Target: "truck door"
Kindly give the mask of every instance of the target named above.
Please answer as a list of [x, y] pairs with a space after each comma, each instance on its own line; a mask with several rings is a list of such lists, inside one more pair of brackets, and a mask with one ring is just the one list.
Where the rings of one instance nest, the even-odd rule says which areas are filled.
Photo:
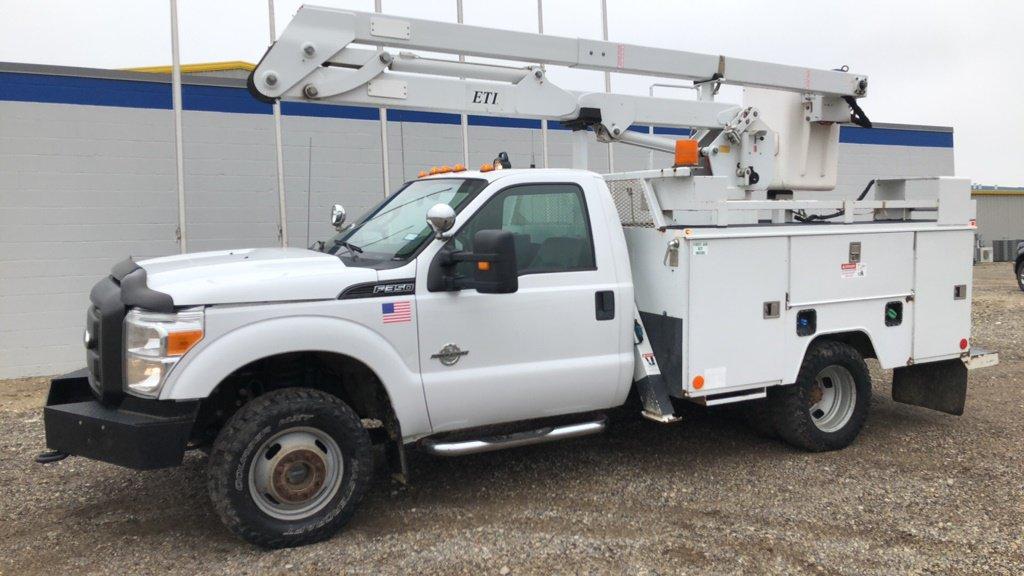
[[[420, 346], [420, 365], [431, 423], [435, 432], [605, 408], [614, 403], [623, 368], [631, 361], [631, 349], [622, 350], [621, 319], [630, 315], [630, 303], [617, 296], [616, 273], [602, 203], [595, 197], [597, 186], [585, 180], [580, 183], [506, 184], [492, 195], [460, 226], [449, 243], [457, 249], [472, 250], [473, 234], [482, 229], [505, 229], [515, 234], [519, 289], [514, 294], [481, 294], [471, 289], [452, 292], [427, 292], [426, 285], [427, 270], [437, 249], [428, 250], [418, 264], [416, 300]], [[612, 312], [597, 309], [614, 298]], [[517, 177], [508, 177], [491, 185], [498, 186]], [[471, 275], [470, 268], [459, 272]]]

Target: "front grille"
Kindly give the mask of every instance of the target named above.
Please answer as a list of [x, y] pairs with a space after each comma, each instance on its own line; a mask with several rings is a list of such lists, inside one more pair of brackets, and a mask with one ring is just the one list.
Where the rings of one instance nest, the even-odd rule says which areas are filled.
[[100, 401], [106, 404], [117, 403], [123, 395], [123, 321], [127, 310], [121, 299], [121, 288], [119, 283], [112, 275], [95, 284], [90, 294], [90, 299], [93, 305], [88, 311], [86, 325], [90, 335], [90, 342], [86, 346], [86, 356], [90, 386]]

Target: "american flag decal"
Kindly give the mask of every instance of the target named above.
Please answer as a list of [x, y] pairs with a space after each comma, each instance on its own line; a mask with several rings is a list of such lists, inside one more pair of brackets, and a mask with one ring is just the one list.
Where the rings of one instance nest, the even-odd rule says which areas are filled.
[[390, 323], [411, 322], [411, 301], [397, 301], [382, 304], [382, 319], [383, 323]]

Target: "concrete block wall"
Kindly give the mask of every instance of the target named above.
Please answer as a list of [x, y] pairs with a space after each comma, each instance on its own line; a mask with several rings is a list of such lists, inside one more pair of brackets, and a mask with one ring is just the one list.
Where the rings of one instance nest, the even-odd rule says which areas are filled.
[[[992, 246], [993, 241], [1015, 241], [1024, 240], [1024, 190], [1023, 192], [995, 194], [980, 194], [973, 196], [977, 203], [977, 219], [979, 236], [983, 246]], [[1014, 249], [1013, 255], [1017, 254]]]
[[[81, 335], [90, 287], [127, 255], [140, 258], [177, 253], [177, 198], [170, 93], [165, 77], [91, 70], [0, 65], [0, 378], [59, 373], [83, 366]], [[187, 237], [190, 251], [280, 245], [274, 130], [270, 107], [252, 100], [238, 80], [194, 79], [184, 87], [184, 140]], [[281, 109], [289, 245], [300, 246], [333, 235], [327, 217], [332, 203], [342, 203], [354, 220], [384, 198], [380, 127], [377, 110], [287, 103]], [[839, 195], [857, 194], [868, 177], [952, 174], [952, 134], [939, 130], [949, 143], [929, 141], [926, 127], [903, 131], [925, 141], [892, 139], [881, 143], [850, 142], [841, 144]], [[391, 111], [388, 126], [390, 189], [394, 191], [426, 167], [462, 162], [463, 144], [458, 115]], [[515, 167], [543, 166], [543, 145], [539, 122], [469, 117], [470, 168], [492, 160], [498, 151], [507, 151]], [[548, 135], [550, 167], [571, 167], [570, 133], [553, 123]], [[616, 171], [647, 168], [648, 151], [615, 144]], [[608, 171], [608, 145], [590, 142], [590, 170]], [[670, 163], [669, 155], [658, 153], [656, 166]]]
[[70, 106], [0, 101], [0, 377], [55, 373], [84, 363], [81, 334], [90, 289], [101, 275], [129, 253], [145, 257], [176, 252], [177, 203], [172, 125], [151, 111], [94, 106]]

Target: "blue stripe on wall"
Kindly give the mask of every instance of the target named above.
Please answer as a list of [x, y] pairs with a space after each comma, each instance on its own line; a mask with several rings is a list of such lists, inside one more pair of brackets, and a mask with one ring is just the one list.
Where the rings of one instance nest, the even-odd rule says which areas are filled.
[[[482, 126], [499, 127], [518, 128], [541, 129], [541, 120], [516, 118], [496, 117], [469, 115], [467, 121], [470, 126]], [[549, 121], [549, 129], [551, 123]]]
[[0, 100], [109, 106], [171, 109], [171, 93], [168, 85], [160, 83], [123, 81], [104, 79], [0, 72]]
[[908, 146], [953, 148], [953, 132], [940, 132], [920, 130], [904, 130], [884, 128], [864, 128], [849, 126], [842, 126], [840, 132], [840, 143], [893, 145]]
[[379, 110], [375, 108], [348, 106], [298, 102], [282, 102], [281, 111], [282, 115], [352, 119], [367, 120], [379, 120]]
[[[8, 72], [0, 72], [0, 100], [160, 109], [171, 109], [171, 95], [168, 85], [160, 82], [151, 82]], [[183, 88], [183, 108], [190, 110], [236, 113], [269, 114], [272, 107], [253, 99], [244, 88], [208, 86], [185, 84]], [[840, 132], [840, 143], [953, 148], [953, 133], [922, 130], [881, 128], [867, 129], [844, 125]], [[375, 108], [294, 102], [283, 102], [282, 114], [292, 116], [321, 117], [366, 120], [377, 120], [380, 112]], [[392, 121], [456, 125], [462, 121], [458, 114], [402, 110], [390, 110], [388, 117]], [[468, 124], [475, 126], [540, 129], [540, 120], [469, 115]], [[690, 136], [691, 130], [656, 126], [653, 132], [660, 135]], [[568, 130], [561, 122], [551, 121], [548, 127], [553, 130]], [[646, 134], [648, 127], [636, 125], [629, 129]]]
[[272, 114], [272, 106], [252, 98], [247, 91], [236, 88], [198, 85], [182, 85], [182, 109], [216, 112], [263, 114]]
[[457, 125], [461, 124], [461, 116], [457, 114], [430, 112], [410, 110], [388, 110], [388, 120], [402, 122], [415, 122], [437, 124], [452, 124]]

